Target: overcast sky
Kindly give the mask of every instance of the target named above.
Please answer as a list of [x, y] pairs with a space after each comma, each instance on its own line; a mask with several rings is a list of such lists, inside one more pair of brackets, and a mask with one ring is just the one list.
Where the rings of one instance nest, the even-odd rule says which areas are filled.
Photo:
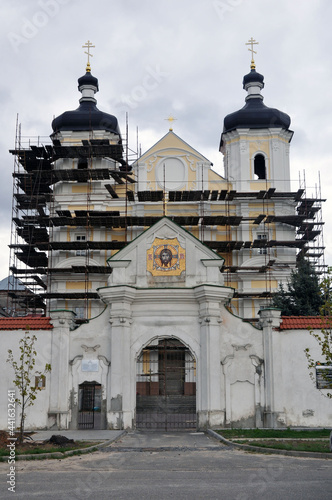
[[328, 199], [323, 208], [326, 262], [332, 266], [332, 147], [332, 84], [331, 46], [332, 2], [327, 0], [150, 0], [36, 0], [1, 0], [1, 79], [0, 83], [1, 123], [0, 145], [1, 163], [0, 206], [0, 280], [8, 274], [12, 186], [13, 157], [7, 152], [15, 145], [16, 116], [19, 115], [22, 137], [49, 136], [53, 117], [78, 106], [77, 79], [85, 73], [86, 59], [82, 45], [89, 39], [95, 46], [91, 60], [92, 74], [99, 79], [99, 92], [96, 96], [99, 109], [117, 116], [123, 133], [125, 129], [125, 112], [129, 114], [129, 144], [136, 149], [136, 126], [139, 130], [139, 140], [143, 153], [168, 131], [169, 124], [165, 119], [172, 113], [177, 119], [173, 126], [175, 132], [214, 163], [214, 168], [222, 174], [222, 155], [218, 151], [224, 116], [243, 107], [246, 93], [242, 88], [242, 78], [250, 69], [250, 54], [245, 44], [251, 36], [258, 41], [256, 60], [257, 71], [265, 76], [264, 103], [290, 114], [294, 135], [291, 145], [291, 174], [294, 190], [299, 188], [299, 178], [306, 179], [307, 196], [314, 193], [320, 174], [323, 198]]

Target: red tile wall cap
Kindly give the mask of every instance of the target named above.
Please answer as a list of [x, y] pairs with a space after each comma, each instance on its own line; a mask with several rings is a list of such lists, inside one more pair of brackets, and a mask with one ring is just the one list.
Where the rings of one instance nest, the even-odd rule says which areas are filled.
[[282, 330], [309, 329], [317, 329], [328, 328], [332, 326], [332, 317], [327, 317], [323, 319], [319, 316], [281, 316], [282, 321], [279, 329]]
[[51, 317], [27, 316], [24, 317], [18, 317], [0, 318], [0, 330], [50, 330], [54, 328], [50, 321]]

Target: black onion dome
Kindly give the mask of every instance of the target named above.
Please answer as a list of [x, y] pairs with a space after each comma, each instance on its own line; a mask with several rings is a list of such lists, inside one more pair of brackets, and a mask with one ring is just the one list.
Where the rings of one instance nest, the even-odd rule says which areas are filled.
[[290, 123], [291, 121], [289, 115], [274, 108], [269, 108], [263, 103], [261, 99], [250, 99], [242, 109], [226, 116], [224, 120], [224, 133], [240, 128], [252, 128], [256, 129], [263, 128], [278, 128], [289, 129]]
[[255, 69], [252, 69], [251, 72], [244, 76], [243, 81], [243, 87], [245, 90], [246, 84], [250, 83], [257, 82], [262, 84], [262, 89], [264, 86], [264, 76], [257, 72], [256, 71]]
[[243, 86], [248, 92], [245, 106], [241, 109], [226, 116], [224, 120], [224, 124], [223, 133], [229, 132], [236, 129], [243, 128], [255, 129], [268, 128], [276, 128], [289, 129], [291, 121], [289, 115], [274, 108], [267, 107], [263, 102], [263, 98], [259, 91], [264, 87], [264, 76], [256, 72], [253, 68], [250, 73], [244, 76], [243, 81]]
[[82, 131], [105, 130], [118, 135], [121, 136], [117, 118], [110, 114], [101, 111], [97, 108], [94, 94], [99, 91], [98, 84], [98, 79], [91, 75], [87, 70], [86, 74], [78, 79], [78, 87], [82, 94], [79, 107], [75, 110], [65, 112], [52, 121], [52, 128], [54, 133], [62, 131]]
[[86, 74], [78, 79], [78, 87], [79, 91], [80, 89], [83, 85], [88, 85], [96, 87], [97, 91], [99, 90], [98, 83], [98, 79], [91, 74], [91, 72], [86, 72]]
[[75, 131], [98, 130], [104, 130], [120, 135], [120, 131], [117, 118], [114, 116], [100, 111], [93, 102], [86, 101], [81, 103], [77, 109], [72, 111], [67, 111], [55, 118], [52, 122], [52, 128], [54, 133], [61, 131]]

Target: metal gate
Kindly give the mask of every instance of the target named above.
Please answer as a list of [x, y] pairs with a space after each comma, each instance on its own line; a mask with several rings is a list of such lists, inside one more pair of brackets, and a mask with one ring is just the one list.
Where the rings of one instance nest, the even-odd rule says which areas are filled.
[[101, 385], [94, 382], [85, 382], [79, 386], [79, 401], [78, 424], [78, 429], [100, 429], [101, 396]]
[[137, 361], [136, 395], [136, 427], [141, 429], [160, 430], [173, 430], [196, 429], [196, 361], [190, 350], [177, 339], [171, 338], [167, 339], [157, 340], [144, 348]]

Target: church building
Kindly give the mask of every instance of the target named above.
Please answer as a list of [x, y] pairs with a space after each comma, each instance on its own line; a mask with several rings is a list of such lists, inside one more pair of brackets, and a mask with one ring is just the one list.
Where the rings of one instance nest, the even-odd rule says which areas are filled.
[[[316, 245], [322, 223], [318, 215], [322, 199], [307, 198], [303, 188], [291, 191], [289, 152], [292, 135], [289, 115], [263, 104], [264, 79], [252, 61], [250, 72], [242, 78], [246, 95], [244, 108], [225, 116], [219, 147], [224, 159], [224, 176], [215, 172], [210, 161], [171, 129], [142, 155], [129, 161], [127, 138], [122, 137], [117, 118], [98, 109], [95, 95], [99, 90], [99, 81], [92, 75], [89, 61], [85, 73], [77, 82], [81, 96], [78, 109], [65, 112], [52, 121], [51, 143], [22, 146], [20, 141], [11, 152], [15, 156], [13, 225], [15, 238], [10, 244], [12, 281], [26, 284], [10, 291], [11, 317], [0, 319], [1, 355], [5, 363], [8, 349], [18, 353], [18, 342], [26, 330], [36, 334], [37, 368], [49, 362], [52, 368], [44, 380], [35, 405], [28, 412], [27, 426], [31, 428], [75, 429], [79, 428], [204, 429], [208, 427], [326, 426], [332, 413], [324, 397], [310, 379], [304, 349], [315, 344], [305, 326], [319, 327], [317, 317], [298, 324], [280, 316], [280, 311], [271, 308], [270, 301], [280, 282], [285, 284], [300, 255], [319, 260], [323, 250]], [[8, 364], [4, 386], [12, 387], [13, 374]], [[15, 316], [15, 307], [26, 307], [26, 316]]]

